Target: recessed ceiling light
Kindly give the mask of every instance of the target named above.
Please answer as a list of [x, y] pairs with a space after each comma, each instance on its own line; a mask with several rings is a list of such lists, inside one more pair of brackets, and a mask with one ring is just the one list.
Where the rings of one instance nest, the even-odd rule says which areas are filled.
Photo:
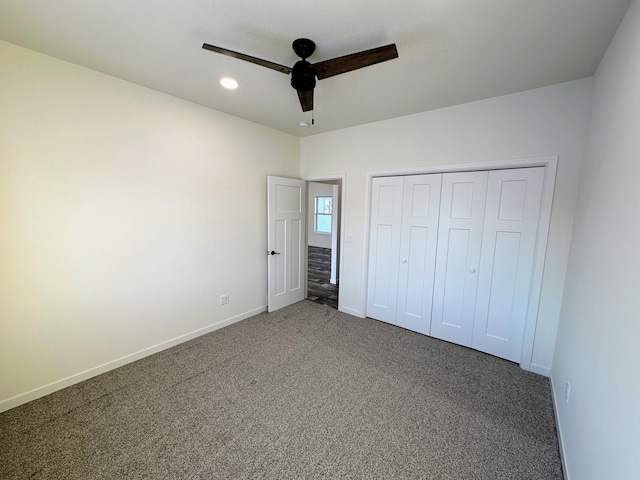
[[234, 88], [235, 90], [238, 86], [238, 82], [234, 79], [229, 77], [225, 77], [221, 79], [220, 78], [220, 83], [224, 88], [233, 90]]

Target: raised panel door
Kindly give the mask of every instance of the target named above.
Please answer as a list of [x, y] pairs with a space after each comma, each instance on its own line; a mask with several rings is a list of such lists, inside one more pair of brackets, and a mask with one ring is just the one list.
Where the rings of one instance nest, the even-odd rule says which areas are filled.
[[395, 323], [397, 299], [399, 254], [400, 245], [403, 190], [403, 177], [377, 177], [372, 180], [371, 214], [367, 303], [367, 316], [390, 323]]
[[476, 307], [474, 319], [473, 348], [516, 362], [520, 361], [533, 268], [544, 175], [544, 167], [489, 171], [487, 196]]
[[430, 329], [438, 224], [442, 175], [437, 174], [407, 176], [404, 180], [402, 219], [396, 324], [404, 328], [429, 335]]
[[268, 197], [267, 199], [268, 207], [268, 310], [273, 311], [303, 300], [305, 296], [305, 277], [306, 254], [304, 229], [306, 224], [306, 182], [302, 180], [278, 177], [268, 175], [267, 184]]
[[488, 172], [462, 172], [443, 174], [439, 222], [431, 328], [431, 336], [463, 345], [471, 346], [473, 331], [473, 323], [482, 237], [483, 222]]

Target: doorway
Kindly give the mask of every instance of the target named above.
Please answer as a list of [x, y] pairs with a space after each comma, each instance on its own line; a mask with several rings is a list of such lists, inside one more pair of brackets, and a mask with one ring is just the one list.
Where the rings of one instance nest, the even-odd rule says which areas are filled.
[[340, 227], [341, 223], [340, 214], [341, 210], [342, 180], [338, 179], [308, 181], [307, 188], [308, 196], [307, 235], [307, 299], [338, 310], [339, 304]]

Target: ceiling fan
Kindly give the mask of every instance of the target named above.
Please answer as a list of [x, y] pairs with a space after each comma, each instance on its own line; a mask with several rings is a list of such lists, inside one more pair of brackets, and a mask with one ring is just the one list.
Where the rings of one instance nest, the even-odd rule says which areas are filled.
[[204, 43], [202, 48], [256, 64], [287, 74], [291, 74], [291, 85], [297, 91], [303, 113], [313, 109], [313, 93], [316, 83], [316, 77], [320, 80], [399, 57], [396, 46], [392, 44], [327, 60], [313, 64], [306, 60], [314, 53], [316, 45], [311, 39], [300, 38], [293, 41], [292, 47], [297, 56], [301, 58], [292, 68], [220, 47]]

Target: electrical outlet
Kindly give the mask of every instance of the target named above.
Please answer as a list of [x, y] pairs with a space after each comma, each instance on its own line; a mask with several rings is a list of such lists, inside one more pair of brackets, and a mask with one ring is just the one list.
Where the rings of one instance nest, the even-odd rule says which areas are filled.
[[568, 404], [570, 397], [571, 389], [571, 385], [569, 381], [566, 382], [565, 395], [565, 400]]
[[345, 242], [348, 243], [353, 243], [353, 235], [351, 234], [345, 234]]
[[225, 294], [220, 296], [220, 305], [225, 305], [229, 303], [229, 294]]

